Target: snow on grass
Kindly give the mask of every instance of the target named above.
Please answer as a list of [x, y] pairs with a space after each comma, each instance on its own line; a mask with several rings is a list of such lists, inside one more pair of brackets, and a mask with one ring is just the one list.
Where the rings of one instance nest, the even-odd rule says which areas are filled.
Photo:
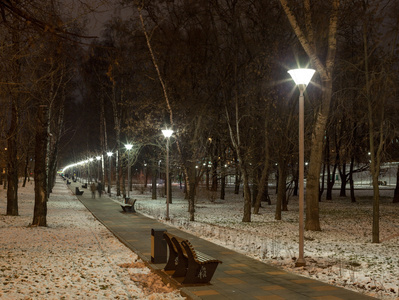
[[151, 200], [151, 194], [148, 190], [142, 195], [138, 190], [133, 197], [138, 199], [137, 204], [138, 211], [198, 236], [257, 259], [280, 267], [285, 270], [373, 296], [382, 299], [399, 299], [399, 204], [392, 204], [393, 190], [381, 190], [380, 223], [380, 243], [371, 243], [372, 217], [372, 190], [356, 190], [357, 202], [352, 204], [349, 197], [339, 197], [337, 190], [332, 201], [323, 200], [320, 204], [320, 220], [322, 231], [317, 232], [305, 231], [305, 251], [306, 267], [295, 268], [294, 264], [298, 253], [298, 197], [289, 198], [288, 211], [282, 212], [282, 221], [275, 220], [275, 195], [271, 194], [272, 206], [264, 202], [259, 215], [252, 215], [252, 222], [248, 223], [241, 222], [243, 214], [243, 195], [235, 195], [229, 191], [226, 196], [226, 200], [215, 200], [218, 196], [210, 192], [198, 192], [195, 215], [195, 222], [188, 222], [187, 204], [182, 191], [176, 188], [173, 191], [173, 204], [170, 204], [170, 221], [165, 221], [165, 198], [160, 197], [156, 200]]
[[63, 183], [57, 184], [48, 202], [47, 227], [35, 227], [29, 226], [33, 218], [34, 197], [33, 186], [30, 182], [25, 188], [20, 188], [19, 199], [19, 216], [5, 216], [6, 206], [6, 191], [1, 186], [0, 195], [0, 211], [5, 212], [0, 215], [0, 298], [13, 300], [20, 299], [175, 299], [184, 299], [177, 291], [166, 285], [141, 262], [137, 255], [117, 240], [102, 224], [97, 221], [66, 187]]

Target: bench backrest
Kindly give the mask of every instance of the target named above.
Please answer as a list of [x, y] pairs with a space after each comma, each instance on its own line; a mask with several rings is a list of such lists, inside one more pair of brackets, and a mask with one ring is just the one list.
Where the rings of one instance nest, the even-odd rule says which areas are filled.
[[198, 260], [195, 249], [194, 248], [191, 243], [187, 240], [183, 241], [182, 240], [181, 246], [182, 244], [182, 248], [186, 251], [186, 253], [190, 252], [194, 259], [194, 260]]
[[181, 246], [180, 245], [182, 241], [187, 241], [187, 240], [172, 234], [167, 232], [164, 232], [164, 236], [167, 241], [169, 240], [173, 248], [176, 253], [179, 253], [179, 248], [181, 252], [182, 251], [183, 254], [186, 254], [184, 248]]
[[126, 204], [133, 205], [135, 204], [133, 203], [135, 203], [137, 199], [128, 199], [126, 203]]

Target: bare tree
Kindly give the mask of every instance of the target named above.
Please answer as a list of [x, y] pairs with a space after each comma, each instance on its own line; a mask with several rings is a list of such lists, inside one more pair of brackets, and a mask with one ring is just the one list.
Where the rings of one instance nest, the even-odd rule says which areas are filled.
[[[340, 0], [334, 0], [327, 2], [323, 2], [323, 18], [328, 20], [328, 24], [326, 40], [322, 41], [315, 30], [313, 10], [317, 5], [312, 6], [310, 0], [304, 0], [303, 4], [305, 24], [302, 26], [287, 0], [279, 0], [297, 37], [303, 48], [309, 57], [311, 62], [321, 79], [322, 98], [317, 113], [312, 136], [310, 160], [307, 178], [306, 193], [306, 217], [305, 228], [308, 230], [319, 231], [321, 230], [319, 218], [319, 183], [323, 149], [323, 140], [331, 103], [333, 77], [337, 47], [337, 41], [338, 19], [340, 4]], [[321, 52], [320, 48], [325, 50]], [[328, 18], [325, 17], [328, 13]]]

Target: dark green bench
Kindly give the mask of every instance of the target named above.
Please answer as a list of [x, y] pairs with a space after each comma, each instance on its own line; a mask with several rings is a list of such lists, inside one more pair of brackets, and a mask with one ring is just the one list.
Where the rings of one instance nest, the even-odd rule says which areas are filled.
[[213, 276], [219, 263], [223, 262], [201, 252], [195, 250], [191, 243], [186, 239], [181, 238], [175, 235], [165, 232], [164, 237], [169, 247], [169, 255], [167, 263], [164, 269], [165, 271], [174, 270], [172, 277], [184, 277], [181, 284], [209, 283]]
[[85, 191], [80, 191], [78, 187], [75, 187], [75, 195], [83, 195], [83, 192]]
[[134, 199], [126, 198], [124, 204], [121, 204], [121, 206], [124, 212], [136, 212], [135, 208], [135, 204], [137, 200], [138, 199]]

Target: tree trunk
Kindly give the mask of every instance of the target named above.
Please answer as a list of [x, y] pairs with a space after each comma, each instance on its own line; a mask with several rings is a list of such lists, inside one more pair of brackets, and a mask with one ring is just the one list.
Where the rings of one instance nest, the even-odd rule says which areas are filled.
[[[217, 171], [218, 163], [218, 159], [215, 158], [212, 164], [212, 183], [211, 190], [213, 191], [217, 191], [218, 187], [218, 176]], [[208, 171], [208, 167], [206, 165], [207, 169]]]
[[225, 200], [225, 196], [226, 182], [226, 177], [224, 169], [224, 166], [220, 167], [222, 168], [221, 177], [221, 181], [220, 198], [221, 200]]
[[17, 104], [15, 103], [16, 99], [12, 99], [11, 106], [11, 116], [10, 125], [7, 136], [7, 184], [8, 182], [7, 191], [7, 215], [12, 216], [18, 216], [18, 166], [17, 143], [18, 117]]
[[27, 180], [29, 176], [28, 172], [29, 164], [29, 151], [27, 151], [26, 155], [24, 171], [24, 179], [22, 187], [25, 187], [26, 185]]
[[246, 166], [241, 165], [241, 168], [244, 180], [243, 184], [244, 192], [244, 212], [242, 222], [251, 222], [251, 194], [249, 182], [249, 176], [248, 172], [245, 167]]
[[277, 198], [275, 216], [275, 220], [281, 220], [281, 214], [282, 210], [283, 202], [285, 202], [286, 194], [286, 165], [285, 160], [280, 160], [278, 164], [279, 174], [278, 185]]
[[259, 192], [256, 199], [253, 211], [254, 214], [259, 214], [260, 206], [261, 208], [261, 203], [262, 199], [266, 196], [267, 198], [268, 188], [268, 179], [269, 165], [269, 161], [268, 157], [267, 157], [263, 167], [259, 185]]
[[208, 191], [210, 190], [209, 179], [210, 181], [209, 169], [206, 165], [205, 169], [206, 167], [206, 172], [205, 170], [206, 176], [206, 180], [205, 178], [206, 184], [206, 190]]
[[260, 173], [259, 175], [260, 170], [258, 168], [254, 168], [252, 174], [253, 181], [252, 184], [252, 202], [251, 200], [252, 207], [254, 207], [256, 202], [256, 200], [259, 194], [259, 189]]
[[[64, 124], [64, 108], [65, 94], [63, 91], [62, 102], [58, 105], [60, 105], [59, 113], [57, 123], [57, 127], [53, 129], [50, 136], [50, 126], [48, 129], [48, 133], [50, 137], [48, 144], [49, 153], [49, 157], [47, 160], [49, 161], [48, 186], [49, 191], [47, 192], [50, 194], [55, 184], [57, 170], [58, 150]], [[50, 142], [50, 141], [52, 141], [52, 146]], [[50, 125], [50, 119], [49, 122]]]
[[151, 171], [152, 183], [151, 192], [152, 190], [152, 200], [157, 199], [157, 165], [156, 160], [152, 165]]
[[[331, 175], [328, 169], [328, 173], [327, 190], [326, 200], [332, 200], [332, 192], [335, 182], [335, 178], [337, 166], [336, 162], [333, 167], [333, 169]], [[330, 169], [328, 165], [327, 167], [329, 169]]]
[[234, 194], [238, 195], [239, 193], [241, 179], [241, 175], [239, 171], [239, 168], [237, 160], [235, 160], [236, 164], [235, 173], [235, 183]]
[[354, 188], [353, 173], [355, 157], [353, 156], [352, 155], [351, 160], [349, 174], [350, 192], [351, 201], [352, 203], [356, 202], [356, 196], [355, 198]]
[[321, 182], [319, 190], [319, 203], [321, 200], [323, 192], [324, 194], [325, 178], [325, 173], [326, 165], [324, 162], [322, 172]]
[[47, 106], [41, 105], [38, 111], [36, 129], [35, 161], [35, 168], [34, 172], [35, 180], [35, 198], [34, 213], [33, 217], [32, 226], [47, 226], [46, 220], [47, 212], [47, 189], [46, 168], [47, 146], [48, 113], [48, 109]]
[[294, 196], [298, 196], [299, 184], [299, 169], [295, 168], [294, 171], [294, 175], [295, 173], [293, 180], [294, 184], [293, 193], [292, 195]]
[[195, 221], [195, 201], [196, 173], [195, 163], [191, 163], [193, 164], [190, 164], [189, 173], [190, 173], [189, 180], [189, 215], [190, 221]]
[[221, 154], [221, 161], [220, 165], [221, 171], [221, 181], [220, 198], [221, 200], [225, 200], [226, 179], [225, 155], [225, 151], [224, 150]]
[[394, 193], [393, 202], [394, 203], [399, 203], [399, 164], [397, 170], [396, 185]]
[[342, 170], [339, 172], [341, 180], [340, 195], [338, 196], [342, 197], [346, 197], [346, 187], [347, 179], [346, 168], [346, 164], [344, 161], [342, 164]]
[[310, 159], [309, 169], [307, 177], [306, 194], [306, 214], [305, 229], [315, 231], [321, 231], [319, 216], [319, 192], [320, 170], [322, 161], [323, 141], [327, 118], [328, 114], [323, 114], [319, 112], [314, 130], [312, 137], [312, 143]]

